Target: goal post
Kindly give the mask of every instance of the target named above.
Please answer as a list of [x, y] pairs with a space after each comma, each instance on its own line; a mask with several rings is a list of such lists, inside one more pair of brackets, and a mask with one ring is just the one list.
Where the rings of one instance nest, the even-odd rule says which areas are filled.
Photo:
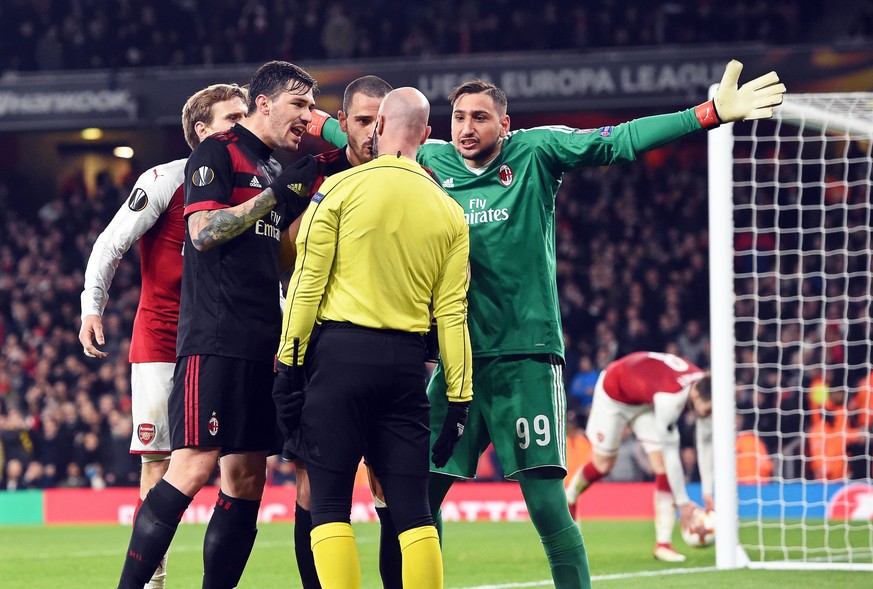
[[708, 133], [711, 342], [711, 364], [713, 375], [713, 442], [715, 469], [716, 521], [716, 566], [721, 569], [743, 567], [873, 570], [873, 443], [873, 183], [873, 93], [789, 94], [772, 119], [725, 125]]

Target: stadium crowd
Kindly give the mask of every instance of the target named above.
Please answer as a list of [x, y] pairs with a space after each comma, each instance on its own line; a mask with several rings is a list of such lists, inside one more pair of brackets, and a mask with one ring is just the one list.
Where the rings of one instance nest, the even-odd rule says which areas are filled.
[[[506, 0], [485, 3], [463, 0], [424, 4], [387, 0], [366, 3], [270, 0], [143, 0], [135, 2], [128, 0], [14, 0], [0, 4], [0, 71], [18, 71], [253, 63], [273, 59], [308, 62], [318, 59], [414, 57], [454, 54], [569, 50], [683, 44], [754, 42], [763, 39], [778, 45], [814, 42], [840, 7], [818, 0], [784, 0], [780, 2], [745, 0], [730, 3], [690, 0], [576, 2], [557, 0], [535, 3]], [[847, 40], [870, 37], [873, 30], [869, 2], [839, 35]]]

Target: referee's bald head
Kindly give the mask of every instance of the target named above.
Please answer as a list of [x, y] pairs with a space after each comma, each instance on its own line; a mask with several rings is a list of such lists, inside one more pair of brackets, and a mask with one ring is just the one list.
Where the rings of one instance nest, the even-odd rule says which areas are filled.
[[377, 119], [376, 137], [377, 155], [396, 153], [414, 160], [418, 147], [426, 140], [430, 133], [428, 123], [430, 108], [427, 98], [418, 89], [411, 87], [404, 87], [390, 91], [382, 101]]

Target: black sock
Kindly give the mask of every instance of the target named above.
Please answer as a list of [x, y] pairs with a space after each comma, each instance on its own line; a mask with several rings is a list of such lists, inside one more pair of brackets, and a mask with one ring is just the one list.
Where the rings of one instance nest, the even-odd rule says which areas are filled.
[[192, 499], [162, 479], [149, 492], [137, 513], [119, 583], [119, 589], [142, 588], [150, 579], [168, 548], [183, 514]]
[[246, 500], [230, 497], [219, 491], [218, 498], [204, 537], [204, 570], [203, 589], [231, 589], [237, 586], [253, 547], [257, 530], [257, 518], [260, 501]]
[[398, 535], [389, 511], [387, 507], [377, 507], [376, 511], [381, 523], [379, 559], [379, 567], [384, 589], [402, 589], [402, 558]]
[[322, 589], [317, 574], [311, 547], [311, 531], [312, 525], [311, 512], [303, 508], [295, 502], [294, 542], [297, 565], [303, 589]]

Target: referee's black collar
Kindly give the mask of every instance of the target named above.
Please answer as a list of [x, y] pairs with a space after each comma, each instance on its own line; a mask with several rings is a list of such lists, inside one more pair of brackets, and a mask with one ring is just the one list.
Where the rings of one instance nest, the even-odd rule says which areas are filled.
[[237, 123], [231, 129], [239, 136], [241, 141], [251, 149], [259, 159], [267, 159], [272, 153], [274, 151], [252, 132], [242, 125]]

